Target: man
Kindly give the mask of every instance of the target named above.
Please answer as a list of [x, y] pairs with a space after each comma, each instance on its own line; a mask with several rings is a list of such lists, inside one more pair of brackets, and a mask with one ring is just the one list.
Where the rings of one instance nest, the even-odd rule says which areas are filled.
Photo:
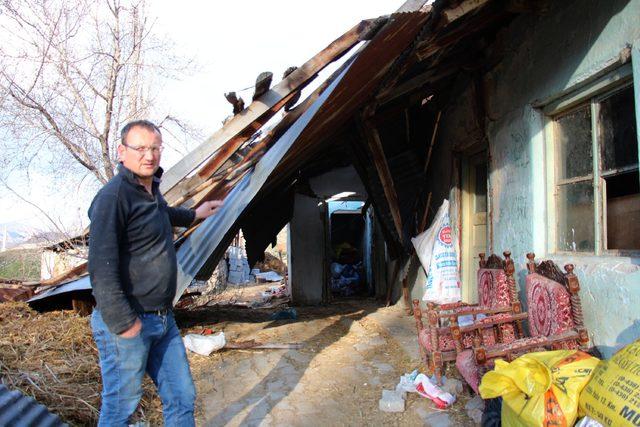
[[89, 252], [89, 270], [93, 293], [97, 303], [91, 319], [93, 334], [98, 348], [103, 384], [102, 401], [99, 426], [126, 426], [142, 395], [141, 382], [146, 371], [157, 386], [163, 405], [163, 414], [166, 426], [194, 426], [194, 412], [195, 391], [182, 339], [175, 323], [171, 309], [176, 290], [177, 261], [173, 242], [172, 226], [189, 226], [196, 219], [203, 219], [215, 213], [222, 202], [214, 201], [205, 203], [195, 210], [168, 207], [158, 188], [162, 171], [159, 165], [163, 147], [161, 132], [153, 123], [145, 120], [130, 122], [122, 130], [118, 153], [120, 161], [117, 175], [100, 190], [94, 199], [89, 210], [91, 222]]

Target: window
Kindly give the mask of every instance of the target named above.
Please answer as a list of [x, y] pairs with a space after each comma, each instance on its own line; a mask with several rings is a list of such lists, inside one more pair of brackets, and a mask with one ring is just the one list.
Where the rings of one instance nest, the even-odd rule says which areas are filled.
[[576, 252], [599, 253], [603, 251], [615, 252], [640, 250], [640, 178], [638, 172], [638, 151], [633, 84], [628, 83], [575, 105], [569, 110], [551, 116], [552, 134], [555, 155], [553, 188], [555, 211], [555, 250], [561, 252]]

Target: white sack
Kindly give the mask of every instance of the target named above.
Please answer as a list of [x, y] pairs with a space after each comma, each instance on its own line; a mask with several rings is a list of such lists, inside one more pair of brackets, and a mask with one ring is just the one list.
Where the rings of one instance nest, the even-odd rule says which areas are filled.
[[432, 224], [426, 231], [411, 239], [418, 257], [427, 275], [423, 300], [439, 303], [447, 303], [460, 301], [461, 297], [460, 284], [456, 246], [452, 235], [449, 216], [449, 202], [445, 199], [440, 207]]
[[184, 344], [187, 349], [201, 355], [206, 356], [210, 355], [213, 352], [222, 349], [226, 343], [224, 332], [220, 332], [218, 335], [210, 335], [188, 334], [183, 337]]

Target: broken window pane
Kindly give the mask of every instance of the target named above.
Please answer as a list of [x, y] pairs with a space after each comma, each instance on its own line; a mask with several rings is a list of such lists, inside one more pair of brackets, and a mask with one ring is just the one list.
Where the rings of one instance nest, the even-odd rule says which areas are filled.
[[633, 87], [628, 87], [601, 101], [600, 106], [600, 139], [602, 154], [602, 171], [614, 170], [638, 164], [638, 150], [635, 113]]
[[556, 136], [558, 151], [558, 178], [562, 180], [577, 177], [591, 175], [593, 166], [592, 161], [592, 147], [591, 118], [590, 105], [585, 106], [585, 107], [556, 119]]
[[607, 229], [607, 249], [618, 249], [625, 250], [640, 249], [640, 187], [638, 171], [616, 175], [606, 178], [606, 187], [607, 207], [606, 211]]
[[569, 251], [588, 252], [594, 250], [594, 195], [592, 182], [588, 181], [558, 186], [557, 201], [558, 214], [557, 219], [557, 231], [558, 249], [562, 251]]

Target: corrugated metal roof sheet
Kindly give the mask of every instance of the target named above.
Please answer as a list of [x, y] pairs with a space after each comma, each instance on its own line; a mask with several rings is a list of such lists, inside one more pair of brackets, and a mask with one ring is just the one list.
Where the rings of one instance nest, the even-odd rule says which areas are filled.
[[38, 294], [32, 298], [28, 300], [29, 303], [64, 293], [74, 291], [88, 290], [92, 288], [91, 287], [89, 276], [83, 276], [83, 277], [61, 285], [54, 287], [48, 289]]
[[58, 416], [49, 412], [46, 407], [38, 403], [32, 398], [28, 397], [17, 391], [11, 391], [4, 385], [0, 383], [0, 426], [11, 426], [20, 427], [24, 426], [35, 427], [46, 427], [67, 426], [67, 424], [63, 423]]

